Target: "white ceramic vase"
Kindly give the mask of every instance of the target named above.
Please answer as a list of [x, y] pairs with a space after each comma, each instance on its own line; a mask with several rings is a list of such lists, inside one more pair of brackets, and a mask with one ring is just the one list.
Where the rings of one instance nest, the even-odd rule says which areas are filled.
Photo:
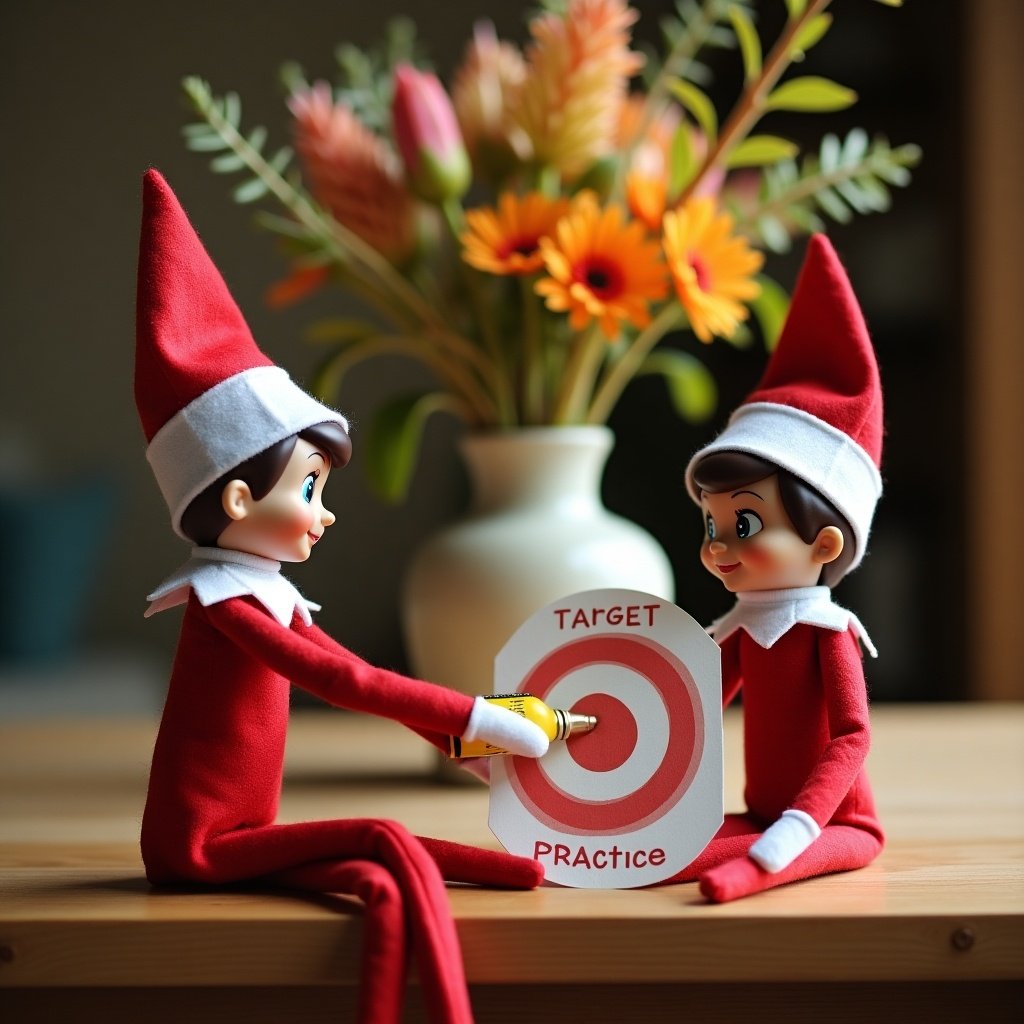
[[417, 675], [473, 695], [492, 692], [493, 660], [510, 635], [539, 608], [567, 594], [602, 587], [632, 588], [672, 600], [674, 589], [671, 566], [663, 550], [645, 530], [604, 508], [600, 496], [601, 475], [614, 440], [608, 427], [533, 427], [465, 437], [459, 446], [471, 476], [472, 504], [466, 517], [426, 542], [416, 555], [406, 578], [403, 596], [403, 624], [408, 654]]

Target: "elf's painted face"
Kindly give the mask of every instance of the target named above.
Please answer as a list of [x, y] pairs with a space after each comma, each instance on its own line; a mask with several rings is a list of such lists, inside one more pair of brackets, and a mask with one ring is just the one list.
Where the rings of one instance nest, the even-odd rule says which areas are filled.
[[701, 550], [701, 562], [732, 593], [814, 586], [818, 581], [822, 565], [838, 556], [842, 549], [842, 534], [834, 527], [825, 527], [811, 544], [803, 541], [792, 525], [781, 500], [777, 476], [773, 475], [764, 479], [728, 492], [713, 494], [701, 492], [701, 505], [705, 521], [705, 535]]
[[321, 538], [326, 528], [335, 522], [336, 516], [323, 505], [322, 492], [332, 465], [329, 455], [310, 442], [298, 437], [293, 453], [278, 482], [263, 498], [257, 501], [247, 494], [248, 489], [235, 495], [228, 494], [231, 484], [225, 490], [225, 501], [232, 504], [226, 509], [233, 520], [218, 538], [218, 546], [258, 555], [280, 561], [299, 562], [307, 560], [313, 547]]

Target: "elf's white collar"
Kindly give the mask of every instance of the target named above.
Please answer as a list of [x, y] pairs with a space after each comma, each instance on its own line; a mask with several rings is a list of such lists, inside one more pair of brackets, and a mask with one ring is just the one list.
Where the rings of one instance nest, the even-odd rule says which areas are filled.
[[295, 586], [280, 574], [281, 562], [243, 552], [213, 547], [194, 547], [191, 558], [174, 572], [147, 597], [151, 603], [145, 613], [146, 617], [187, 602], [190, 589], [204, 607], [238, 596], [253, 595], [285, 627], [290, 625], [293, 613], [297, 609], [307, 626], [312, 623], [311, 611], [319, 611], [321, 606], [304, 599]]
[[839, 631], [851, 629], [872, 657], [877, 657], [877, 651], [856, 615], [832, 602], [830, 587], [822, 586], [765, 591], [750, 591], [737, 594], [737, 602], [732, 609], [709, 626], [707, 630], [720, 644], [735, 631], [742, 628], [763, 648], [770, 648], [796, 624], [804, 623]]

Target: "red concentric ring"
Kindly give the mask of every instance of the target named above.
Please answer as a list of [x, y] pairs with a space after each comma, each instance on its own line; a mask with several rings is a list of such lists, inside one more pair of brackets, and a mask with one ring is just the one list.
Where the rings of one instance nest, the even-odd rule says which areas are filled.
[[[591, 665], [604, 664], [622, 666], [642, 676], [657, 691], [669, 719], [669, 740], [664, 759], [645, 784], [626, 796], [608, 801], [591, 801], [566, 792], [552, 782], [535, 759], [516, 757], [508, 758], [507, 772], [511, 786], [531, 814], [554, 830], [579, 835], [610, 835], [636, 830], [663, 815], [682, 798], [696, 775], [703, 749], [704, 725], [699, 693], [689, 670], [679, 659], [656, 643], [636, 635], [605, 634], [568, 643], [544, 657], [528, 674], [519, 688], [542, 699], [569, 673]], [[641, 731], [639, 743], [645, 742]]]

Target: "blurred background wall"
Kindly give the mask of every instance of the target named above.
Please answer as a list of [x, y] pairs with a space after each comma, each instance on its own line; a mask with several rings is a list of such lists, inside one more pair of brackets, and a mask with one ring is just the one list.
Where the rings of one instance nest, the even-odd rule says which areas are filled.
[[[292, 3], [178, 0], [172, 5], [106, 0], [83, 3], [43, 0], [0, 8], [0, 192], [4, 243], [0, 249], [0, 487], [8, 498], [2, 522], [0, 618], [19, 621], [16, 642], [0, 655], [0, 686], [17, 684], [69, 709], [94, 702], [100, 681], [121, 674], [125, 699], [146, 683], [159, 691], [177, 633], [175, 613], [143, 621], [144, 594], [188, 554], [173, 534], [147, 464], [132, 397], [135, 270], [142, 172], [155, 165], [177, 191], [265, 350], [299, 380], [309, 377], [317, 354], [303, 336], [310, 321], [345, 309], [336, 291], [280, 313], [267, 310], [263, 293], [285, 268], [271, 238], [253, 229], [250, 212], [229, 202], [227, 182], [184, 148], [178, 129], [188, 120], [179, 80], [192, 72], [242, 96], [246, 124], [266, 124], [282, 143], [288, 130], [276, 69], [293, 58], [312, 76], [332, 74], [334, 43], [372, 44], [394, 14], [411, 14], [442, 77], [457, 63], [476, 18], [490, 17], [503, 37], [523, 40], [525, 7], [508, 2], [383, 0], [370, 4], [309, 0]], [[871, 324], [887, 392], [886, 488], [868, 561], [836, 594], [860, 614], [883, 654], [869, 674], [875, 699], [939, 699], [1022, 694], [1021, 587], [1020, 327], [1020, 73], [1011, 47], [1022, 38], [1022, 5], [1012, 0], [911, 0], [903, 10], [848, 0], [833, 6], [837, 25], [813, 55], [814, 68], [854, 88], [862, 99], [851, 111], [818, 119], [805, 115], [784, 128], [807, 141], [855, 125], [925, 149], [910, 190], [895, 192], [894, 211], [830, 228]], [[331, 480], [332, 507], [340, 519], [316, 557], [291, 575], [324, 609], [319, 621], [338, 638], [378, 664], [405, 667], [396, 604], [402, 573], [416, 544], [462, 509], [466, 486], [452, 446], [456, 427], [435, 422], [408, 502], [400, 507], [383, 506], [366, 490], [357, 447], [352, 466]], [[618, 439], [605, 479], [606, 504], [651, 529], [673, 558], [680, 604], [704, 621], [723, 611], [729, 598], [696, 561], [702, 525], [682, 490], [681, 467], [757, 380], [764, 354], [717, 345], [703, 353], [725, 382], [717, 421], [699, 428], [676, 422], [655, 380], [636, 383], [611, 420]], [[420, 372], [390, 361], [357, 371], [339, 401], [359, 426], [380, 396], [407, 386]], [[639, 35], [654, 39], [665, 0], [643, 0]], [[767, 269], [791, 289], [801, 247]], [[87, 665], [76, 701], [57, 687]], [[61, 611], [79, 588], [83, 616]], [[74, 658], [54, 661], [41, 655], [69, 645]]]

